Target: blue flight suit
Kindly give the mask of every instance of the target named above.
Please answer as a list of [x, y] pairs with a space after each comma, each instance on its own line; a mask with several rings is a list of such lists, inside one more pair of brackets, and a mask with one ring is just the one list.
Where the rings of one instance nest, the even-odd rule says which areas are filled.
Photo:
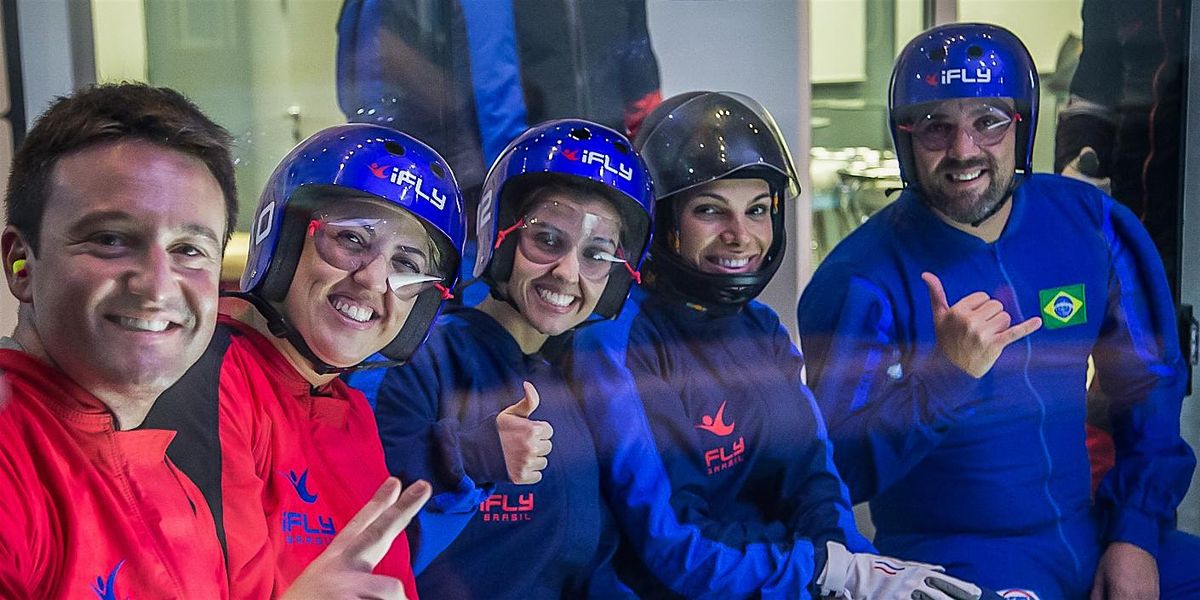
[[705, 311], [679, 299], [636, 288], [617, 320], [583, 326], [576, 335], [570, 373], [600, 452], [603, 488], [624, 535], [619, 574], [643, 596], [681, 595], [690, 598], [811, 598], [811, 585], [824, 566], [826, 540], [842, 542], [855, 552], [874, 551], [856, 530], [845, 487], [834, 469], [825, 427], [815, 403], [801, 379], [803, 361], [772, 309], [754, 301], [736, 311]]
[[[945, 224], [911, 189], [840, 243], [821, 265], [799, 302], [798, 313], [802, 345], [808, 358], [808, 378], [829, 425], [837, 463], [856, 502], [870, 499], [878, 546], [885, 554], [946, 565], [949, 573], [989, 587], [1030, 589], [1043, 599], [1087, 597], [1101, 552], [1112, 541], [1130, 542], [1158, 557], [1165, 597], [1199, 597], [1200, 585], [1192, 575], [1169, 568], [1178, 552], [1200, 561], [1200, 540], [1174, 531], [1174, 516], [1196, 465], [1193, 453], [1180, 436], [1179, 421], [1186, 374], [1175, 329], [1175, 316], [1162, 265], [1146, 232], [1130, 211], [1087, 184], [1052, 175], [1023, 177], [1013, 194], [1011, 214], [1000, 237], [992, 244]], [[927, 270], [941, 278], [950, 304], [978, 290], [1000, 301], [1016, 324], [1038, 315], [1044, 320], [1040, 330], [1006, 347], [990, 372], [977, 381], [956, 367], [936, 348], [930, 297], [920, 275]], [[1085, 437], [1085, 391], [1089, 355], [1093, 358], [1099, 385], [1115, 401], [1111, 411], [1117, 455], [1116, 464], [1091, 500]]]

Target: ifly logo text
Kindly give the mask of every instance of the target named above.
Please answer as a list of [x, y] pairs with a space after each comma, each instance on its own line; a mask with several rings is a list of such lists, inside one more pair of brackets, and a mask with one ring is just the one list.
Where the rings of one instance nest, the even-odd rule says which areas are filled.
[[305, 513], [290, 511], [284, 511], [281, 516], [281, 524], [286, 544], [301, 544], [328, 545], [337, 532], [333, 518], [319, 515], [315, 517], [315, 525], [310, 519], [311, 515]]
[[480, 511], [485, 522], [504, 522], [529, 521], [535, 506], [535, 500], [534, 493], [518, 494], [514, 503], [510, 495], [504, 494], [493, 494], [480, 503]]
[[976, 68], [972, 74], [968, 69], [962, 68], [955, 69], [946, 69], [941, 72], [941, 85], [948, 85], [956, 81], [960, 81], [963, 83], [990, 83], [992, 80], [992, 73], [990, 69], [984, 68]]
[[562, 150], [563, 156], [570, 160], [582, 162], [582, 164], [589, 165], [594, 164], [600, 166], [602, 170], [610, 172], [628, 181], [632, 181], [633, 173], [632, 168], [618, 161], [614, 161], [610, 156], [601, 152], [587, 150], [583, 151], [581, 157], [578, 151]]
[[444, 208], [447, 200], [446, 195], [435, 187], [430, 186], [428, 192], [425, 189], [423, 178], [416, 175], [409, 171], [394, 167], [389, 179], [393, 184], [400, 185], [406, 185], [411, 187], [418, 198], [423, 199], [429, 202], [439, 210]]

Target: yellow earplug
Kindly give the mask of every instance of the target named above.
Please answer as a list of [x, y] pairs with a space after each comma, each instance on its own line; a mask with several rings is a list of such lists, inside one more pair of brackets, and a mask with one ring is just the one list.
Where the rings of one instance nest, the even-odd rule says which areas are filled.
[[19, 275], [25, 270], [27, 261], [24, 259], [17, 259], [12, 263], [11, 268], [13, 275]]

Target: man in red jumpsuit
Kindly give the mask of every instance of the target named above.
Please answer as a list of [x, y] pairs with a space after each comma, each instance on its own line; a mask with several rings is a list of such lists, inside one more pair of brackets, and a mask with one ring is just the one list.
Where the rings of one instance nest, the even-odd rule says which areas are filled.
[[[0, 422], [0, 598], [227, 598], [228, 581], [213, 519], [199, 490], [164, 455], [174, 431], [138, 428], [158, 396], [200, 358], [214, 330], [220, 258], [237, 214], [229, 135], [175, 91], [136, 84], [90, 87], [55, 102], [32, 129], [14, 159], [6, 200], [8, 223], [0, 237], [2, 264], [10, 292], [21, 302], [13, 337], [0, 339], [0, 370], [4, 370]], [[423, 501], [424, 488], [414, 485], [401, 496], [398, 483], [389, 480], [297, 584], [296, 591], [321, 596], [368, 585], [369, 569]]]

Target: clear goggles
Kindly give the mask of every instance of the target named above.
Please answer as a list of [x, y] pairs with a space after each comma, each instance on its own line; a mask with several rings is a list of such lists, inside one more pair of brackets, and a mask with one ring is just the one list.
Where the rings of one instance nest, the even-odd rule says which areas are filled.
[[507, 235], [518, 233], [518, 248], [524, 257], [535, 264], [546, 265], [557, 263], [572, 253], [576, 255], [580, 276], [593, 281], [600, 280], [610, 275], [613, 268], [620, 266], [628, 271], [635, 281], [640, 282], [640, 275], [627, 260], [620, 244], [620, 225], [616, 220], [556, 201], [551, 201], [538, 205], [512, 226], [499, 232], [495, 244], [498, 249]]
[[1000, 142], [1013, 124], [1021, 120], [1020, 114], [992, 105], [984, 104], [962, 112], [954, 113], [938, 111], [927, 113], [906, 124], [898, 125], [899, 129], [910, 134], [915, 141], [928, 151], [939, 152], [950, 148], [958, 138], [961, 128], [978, 147], [990, 147]]
[[325, 262], [338, 269], [353, 273], [370, 265], [382, 257], [388, 266], [387, 284], [392, 293], [404, 301], [432, 288], [438, 289], [445, 300], [453, 297], [431, 263], [429, 237], [421, 226], [410, 220], [398, 218], [336, 216], [326, 213], [317, 213], [309, 223], [307, 234], [312, 239], [316, 252]]

